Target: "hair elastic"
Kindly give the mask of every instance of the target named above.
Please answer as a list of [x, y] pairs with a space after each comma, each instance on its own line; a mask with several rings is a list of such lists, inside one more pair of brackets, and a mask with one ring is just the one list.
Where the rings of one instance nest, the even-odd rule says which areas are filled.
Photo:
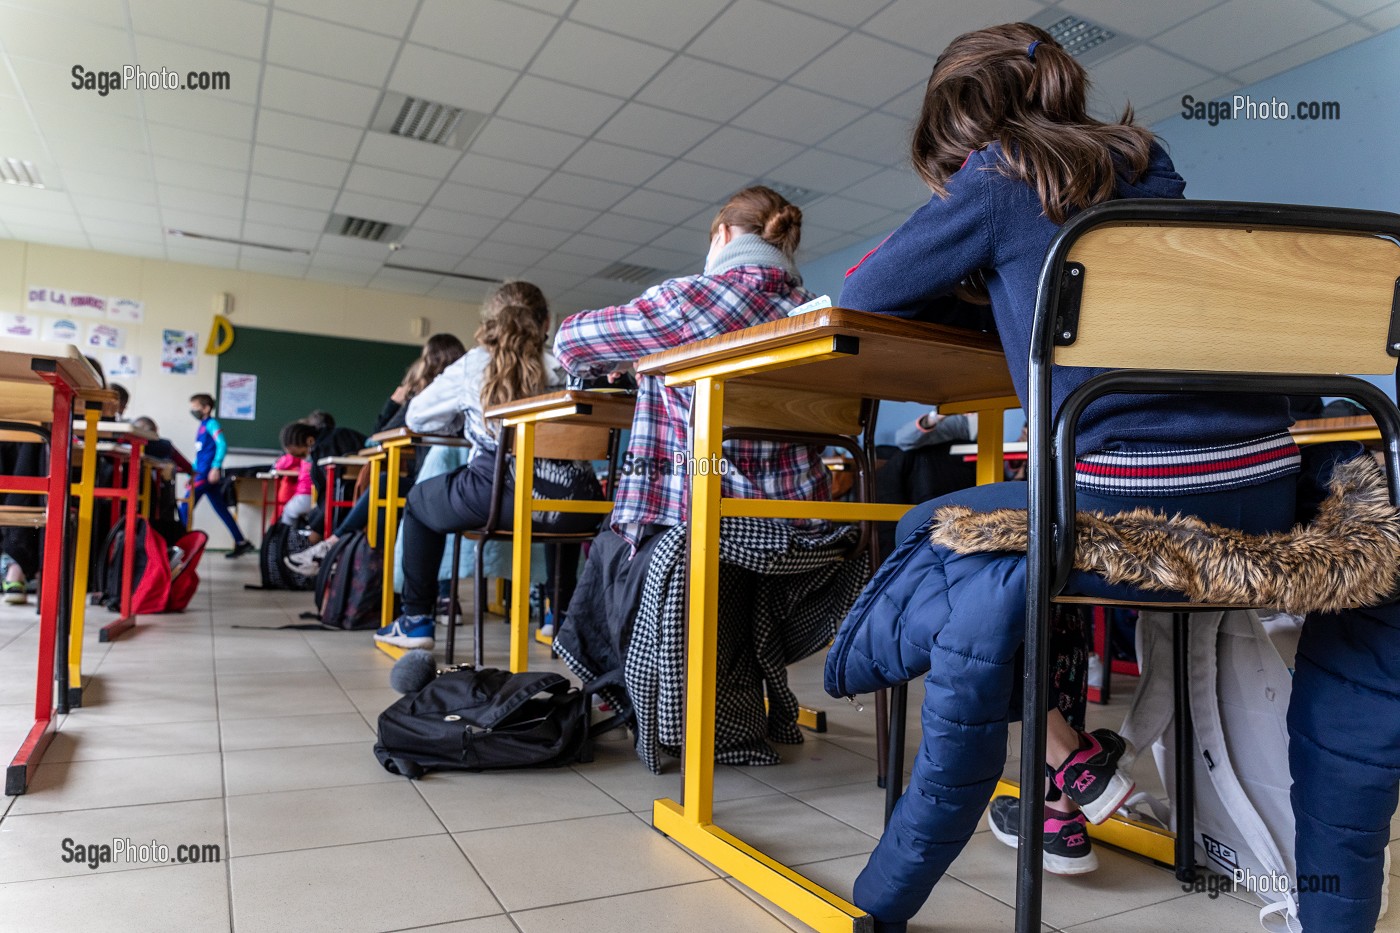
[[1035, 61], [1035, 54], [1037, 47], [1041, 44], [1041, 40], [1036, 40], [1029, 44], [1026, 53], [1028, 58], [1033, 62]]

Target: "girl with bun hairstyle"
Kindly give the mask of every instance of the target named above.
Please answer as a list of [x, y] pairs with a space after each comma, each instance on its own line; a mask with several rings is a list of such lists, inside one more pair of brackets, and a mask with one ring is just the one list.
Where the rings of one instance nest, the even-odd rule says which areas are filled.
[[[555, 342], [555, 354], [568, 372], [582, 376], [606, 374], [645, 355], [786, 317], [788, 312], [815, 297], [804, 288], [793, 259], [801, 238], [802, 211], [768, 187], [756, 186], [741, 190], [728, 199], [711, 223], [711, 241], [703, 273], [662, 282], [627, 304], [575, 314], [563, 321]], [[611, 529], [636, 549], [645, 538], [686, 520], [686, 476], [674, 470], [674, 453], [690, 451], [691, 388], [667, 388], [658, 376], [639, 377], [636, 413], [611, 515]], [[729, 469], [722, 483], [726, 497], [829, 500], [829, 478], [817, 447], [766, 442], [732, 440], [723, 446]]]

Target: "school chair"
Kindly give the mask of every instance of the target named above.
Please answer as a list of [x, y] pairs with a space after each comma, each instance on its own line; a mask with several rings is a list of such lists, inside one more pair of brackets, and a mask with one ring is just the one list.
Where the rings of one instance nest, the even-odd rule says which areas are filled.
[[[502, 428], [497, 446], [487, 522], [479, 528], [463, 530], [453, 535], [449, 605], [445, 651], [446, 664], [454, 663], [455, 636], [459, 607], [456, 598], [462, 539], [472, 540], [476, 543], [473, 571], [473, 664], [482, 667], [484, 647], [484, 621], [488, 602], [484, 560], [486, 543], [493, 541], [510, 541], [513, 535], [511, 529], [502, 527], [504, 517], [514, 504], [507, 499], [507, 479], [512, 468], [507, 459], [514, 447], [514, 428]], [[620, 430], [594, 425], [542, 423], [536, 427], [535, 459], [605, 461], [608, 465], [606, 499], [614, 495], [620, 452]], [[556, 565], [553, 599], [557, 608], [562, 597], [559, 569], [563, 546], [591, 541], [597, 534], [596, 529], [588, 532], [567, 533], [531, 531], [532, 541], [555, 549]], [[515, 516], [515, 521], [531, 521], [532, 516]]]
[[[1031, 346], [1027, 407], [1029, 427], [1026, 660], [1021, 757], [1021, 798], [1017, 877], [1017, 932], [1028, 933], [1041, 929], [1042, 843], [1046, 743], [1047, 629], [1051, 601], [1142, 607], [1173, 613], [1177, 718], [1176, 783], [1180, 791], [1175, 847], [1178, 877], [1194, 874], [1193, 777], [1186, 640], [1190, 612], [1264, 607], [1197, 603], [1172, 594], [1137, 591], [1119, 599], [1107, 598], [1079, 572], [1074, 583], [1094, 594], [1067, 594], [1076, 555], [1075, 430], [1085, 407], [1104, 395], [1130, 393], [1240, 393], [1343, 396], [1366, 406], [1380, 427], [1391, 505], [1400, 501], [1400, 410], [1376, 385], [1343, 373], [1395, 376], [1400, 336], [1400, 216], [1388, 213], [1303, 206], [1201, 201], [1125, 200], [1098, 205], [1069, 220], [1053, 240], [1042, 266]], [[1051, 371], [1056, 366], [1104, 368], [1065, 398], [1058, 412], [1052, 410]]]

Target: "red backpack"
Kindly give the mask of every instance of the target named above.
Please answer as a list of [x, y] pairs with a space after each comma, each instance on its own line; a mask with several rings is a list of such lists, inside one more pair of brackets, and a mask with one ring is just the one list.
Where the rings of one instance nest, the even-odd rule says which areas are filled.
[[[143, 518], [137, 524], [133, 567], [135, 583], [132, 599], [132, 612], [137, 615], [145, 615], [184, 611], [198, 587], [199, 579], [196, 568], [207, 543], [207, 535], [201, 531], [186, 531], [175, 544], [182, 552], [179, 567], [172, 573], [169, 547], [160, 533], [151, 528]], [[104, 547], [105, 563], [103, 578], [103, 606], [119, 612], [125, 540], [124, 519], [114, 526]]]

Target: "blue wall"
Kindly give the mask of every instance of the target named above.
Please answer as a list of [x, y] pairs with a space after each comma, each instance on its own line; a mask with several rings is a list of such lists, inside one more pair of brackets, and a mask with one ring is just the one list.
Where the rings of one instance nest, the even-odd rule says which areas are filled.
[[[1394, 29], [1235, 92], [1260, 100], [1303, 101], [1338, 101], [1342, 107], [1340, 121], [1220, 121], [1216, 126], [1175, 115], [1152, 126], [1164, 141], [1180, 173], [1188, 180], [1188, 198], [1313, 204], [1400, 212], [1400, 29]], [[802, 270], [809, 289], [838, 299], [844, 271], [884, 238], [877, 235], [866, 242], [804, 264]], [[881, 407], [879, 442], [891, 443], [895, 427], [923, 412], [919, 405], [887, 404]], [[1017, 437], [1024, 420], [1009, 414], [1006, 429], [1008, 440]], [[1394, 379], [1371, 380], [1394, 395]]]

